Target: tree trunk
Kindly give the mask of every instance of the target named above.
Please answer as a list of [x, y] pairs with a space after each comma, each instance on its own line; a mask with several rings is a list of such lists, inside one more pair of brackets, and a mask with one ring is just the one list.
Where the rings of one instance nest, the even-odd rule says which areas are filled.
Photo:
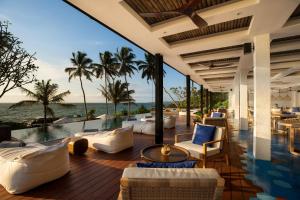
[[128, 105], [128, 120], [130, 117], [130, 101], [129, 88], [128, 90], [129, 84], [128, 86], [126, 74], [125, 75], [125, 81], [127, 88], [126, 86], [127, 91], [127, 95]]
[[[107, 97], [105, 94], [106, 104], [106, 113], [108, 116], [108, 102]], [[107, 92], [107, 75], [105, 70], [105, 89]]]
[[86, 117], [86, 120], [88, 120], [88, 115], [86, 102], [86, 98], [83, 86], [81, 77], [79, 77], [82, 91], [84, 100], [84, 104]]
[[178, 109], [179, 107], [179, 106], [176, 101], [175, 101], [171, 95], [166, 89], [164, 86], [163, 88], [166, 94], [168, 94], [168, 95], [173, 102], [176, 106]]
[[44, 109], [44, 120], [43, 127], [45, 128], [46, 127], [47, 113], [47, 106], [45, 105], [43, 105]]

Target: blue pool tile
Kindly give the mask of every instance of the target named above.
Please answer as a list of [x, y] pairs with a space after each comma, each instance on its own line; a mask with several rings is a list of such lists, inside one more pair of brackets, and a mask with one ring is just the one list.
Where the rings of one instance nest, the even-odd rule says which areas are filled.
[[291, 189], [292, 187], [289, 183], [282, 180], [273, 180], [273, 183], [280, 187], [288, 189]]

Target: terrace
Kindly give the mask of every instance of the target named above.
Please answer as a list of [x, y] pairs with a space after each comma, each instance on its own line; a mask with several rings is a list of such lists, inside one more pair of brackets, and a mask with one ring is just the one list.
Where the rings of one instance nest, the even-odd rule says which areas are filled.
[[[155, 136], [134, 134], [134, 146], [119, 153], [111, 154], [89, 150], [85, 156], [70, 156], [71, 172], [55, 181], [43, 185], [20, 195], [10, 195], [0, 186], [0, 199], [116, 199], [120, 189], [120, 181], [123, 171], [128, 165], [141, 160], [140, 150], [150, 145], [166, 143], [174, 144], [175, 135], [193, 132], [192, 118], [190, 110], [190, 81], [201, 85], [201, 100], [200, 109], [203, 114], [204, 104], [210, 110], [209, 103], [213, 97], [213, 93], [228, 93], [229, 106], [227, 110], [229, 125], [229, 155], [230, 165], [226, 165], [225, 159], [216, 159], [207, 163], [207, 168], [215, 168], [226, 181], [222, 199], [262, 199], [266, 198], [299, 199], [299, 169], [300, 159], [299, 154], [295, 149], [299, 144], [298, 132], [299, 124], [298, 113], [291, 108], [300, 106], [299, 86], [300, 74], [300, 23], [299, 19], [300, 11], [299, 0], [227, 0], [217, 1], [207, 0], [199, 1], [192, 7], [193, 11], [179, 12], [175, 9], [183, 8], [189, 1], [163, 0], [156, 1], [130, 0], [99, 1], [67, 0], [65, 2], [79, 11], [155, 56], [156, 71], [155, 100]], [[176, 128], [166, 130], [163, 126], [163, 63], [167, 64], [186, 76], [186, 99], [187, 105], [186, 116], [176, 116]], [[286, 122], [282, 119], [290, 117], [294, 119]], [[194, 14], [201, 18], [193, 18]], [[176, 10], [176, 13], [166, 13]]]

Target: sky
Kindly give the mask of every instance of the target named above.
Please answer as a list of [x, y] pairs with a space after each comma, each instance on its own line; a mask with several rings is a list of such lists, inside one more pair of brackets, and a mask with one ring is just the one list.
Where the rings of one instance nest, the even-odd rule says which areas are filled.
[[[119, 36], [91, 19], [79, 11], [64, 2], [60, 0], [0, 0], [0, 21], [8, 20], [11, 24], [8, 29], [23, 42], [23, 46], [29, 53], [36, 53], [36, 63], [39, 67], [37, 74], [37, 79], [42, 80], [50, 79], [59, 85], [59, 91], [63, 91], [70, 90], [72, 94], [65, 98], [65, 102], [82, 102], [82, 93], [78, 79], [68, 80], [68, 74], [64, 72], [64, 68], [72, 66], [70, 60], [72, 52], [83, 51], [95, 62], [99, 62], [99, 52], [109, 51], [116, 52], [117, 48], [124, 46], [132, 48], [138, 60], [144, 59], [144, 51]], [[141, 78], [141, 74], [138, 72], [129, 80], [130, 88], [136, 90], [133, 96], [137, 102], [151, 102], [154, 98], [154, 89], [152, 84]], [[104, 102], [105, 100], [99, 90], [101, 84], [103, 84], [103, 80], [93, 79], [93, 82], [85, 80], [83, 82], [86, 94], [87, 102]], [[164, 86], [167, 88], [181, 86], [185, 86], [185, 77], [173, 69], [165, 65], [166, 76], [164, 79]], [[22, 100], [28, 99], [18, 88], [4, 95], [0, 100], [0, 102], [16, 102]], [[165, 94], [164, 101], [170, 101], [169, 97]], [[32, 84], [25, 87], [32, 90]], [[119, 79], [124, 80], [121, 76]]]

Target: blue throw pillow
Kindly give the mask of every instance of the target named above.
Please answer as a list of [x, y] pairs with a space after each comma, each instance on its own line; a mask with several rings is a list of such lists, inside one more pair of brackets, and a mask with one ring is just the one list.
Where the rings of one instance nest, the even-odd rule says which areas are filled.
[[212, 118], [217, 118], [222, 117], [222, 113], [220, 112], [213, 112], [212, 114]]
[[137, 163], [137, 167], [142, 168], [194, 168], [195, 165], [197, 161], [186, 161], [182, 162], [169, 163], [157, 162], [141, 163]]
[[299, 112], [299, 107], [292, 107], [292, 112]]
[[198, 124], [196, 126], [196, 130], [194, 138], [192, 142], [195, 144], [201, 145], [206, 142], [212, 141], [214, 138], [216, 127], [217, 126], [209, 126]]

